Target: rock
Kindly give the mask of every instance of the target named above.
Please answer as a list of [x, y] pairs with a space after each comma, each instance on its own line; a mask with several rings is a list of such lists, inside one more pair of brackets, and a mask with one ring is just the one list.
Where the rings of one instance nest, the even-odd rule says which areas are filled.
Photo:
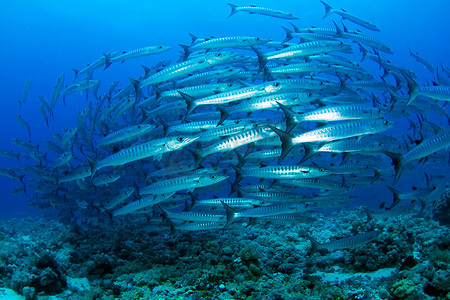
[[67, 277], [67, 283], [68, 289], [75, 292], [79, 292], [90, 291], [90, 284], [87, 278], [77, 278]]

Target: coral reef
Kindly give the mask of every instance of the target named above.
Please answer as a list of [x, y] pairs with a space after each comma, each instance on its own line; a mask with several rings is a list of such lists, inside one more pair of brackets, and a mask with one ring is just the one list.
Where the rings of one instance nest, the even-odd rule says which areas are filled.
[[[51, 220], [39, 219], [15, 219], [3, 222], [0, 231], [0, 264], [1, 286], [12, 289], [27, 299], [42, 299], [46, 296], [57, 295], [61, 299], [243, 299], [445, 299], [450, 288], [448, 264], [450, 260], [449, 245], [449, 229], [430, 218], [415, 214], [410, 214], [386, 220], [368, 220], [363, 208], [333, 212], [329, 215], [316, 214], [313, 223], [255, 225], [245, 228], [246, 223], [238, 223], [225, 230], [190, 232], [151, 231], [126, 223], [75, 228]], [[369, 231], [375, 229], [381, 232], [376, 240], [358, 248], [311, 253], [310, 240], [304, 235], [311, 235], [321, 243]]]

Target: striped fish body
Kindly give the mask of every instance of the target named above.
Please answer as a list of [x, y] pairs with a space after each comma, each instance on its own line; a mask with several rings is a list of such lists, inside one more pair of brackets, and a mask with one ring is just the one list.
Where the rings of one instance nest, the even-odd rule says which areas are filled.
[[188, 48], [190, 52], [201, 50], [220, 48], [225, 48], [229, 47], [234, 48], [244, 47], [248, 47], [265, 43], [267, 41], [261, 39], [257, 37], [224, 37], [222, 38], [215, 38], [209, 39], [203, 42], [197, 43], [193, 45]]
[[106, 202], [104, 206], [105, 209], [109, 210], [113, 208], [119, 204], [123, 202], [127, 199], [135, 192], [135, 188], [133, 187], [128, 187], [119, 191], [118, 195], [111, 199]]
[[292, 138], [292, 144], [299, 144], [309, 142], [324, 142], [337, 140], [351, 137], [377, 133], [385, 131], [393, 127], [395, 124], [383, 119], [370, 119], [368, 120], [363, 120], [351, 121], [343, 123], [330, 125], [325, 127], [313, 130], [296, 136]]
[[161, 180], [142, 188], [139, 192], [141, 195], [152, 194], [160, 194], [174, 192], [187, 189], [191, 191], [198, 187], [202, 187], [215, 184], [228, 178], [229, 177], [225, 175], [211, 174], [195, 174], [181, 177], [164, 180]]
[[103, 159], [99, 161], [94, 163], [93, 168], [93, 174], [100, 169], [105, 167], [112, 166], [120, 166], [125, 164], [131, 162], [139, 160], [153, 156], [162, 155], [162, 154], [180, 149], [196, 140], [199, 137], [191, 137], [177, 136], [179, 137], [174, 137], [157, 140], [141, 144], [124, 149]]
[[153, 84], [158, 84], [163, 82], [181, 77], [196, 71], [226, 62], [230, 60], [234, 57], [235, 53], [225, 52], [218, 52], [214, 53], [208, 53], [202, 56], [173, 65], [166, 68], [157, 73], [154, 74], [139, 82], [132, 83], [140, 89], [146, 86]]
[[144, 209], [150, 206], [153, 206], [162, 202], [166, 200], [171, 197], [174, 193], [166, 193], [168, 194], [164, 194], [153, 196], [154, 195], [150, 196], [141, 197], [141, 198], [126, 205], [114, 211], [112, 214], [114, 217], [122, 215], [136, 212], [136, 211]]
[[392, 160], [395, 167], [395, 173], [394, 184], [398, 181], [403, 171], [405, 165], [409, 162], [413, 160], [425, 158], [429, 155], [446, 148], [450, 147], [450, 131], [447, 130], [440, 133], [432, 138], [425, 140], [417, 146], [412, 149], [408, 152], [406, 154], [402, 155], [395, 153], [384, 151], [385, 154], [389, 156]]
[[144, 134], [155, 128], [155, 125], [147, 124], [138, 124], [140, 125], [135, 125], [120, 129], [120, 130], [111, 133], [107, 135], [98, 142], [97, 146], [99, 146], [99, 147], [108, 145], [133, 138]]
[[[155, 46], [151, 46], [137, 49], [131, 51], [127, 51], [110, 59], [111, 63], [116, 61], [123, 62], [126, 60], [133, 58], [149, 55], [155, 54], [170, 50], [172, 48], [168, 46], [159, 45]], [[105, 68], [107, 67], [106, 65]]]
[[292, 46], [290, 46], [284, 49], [268, 53], [264, 55], [266, 60], [270, 60], [284, 58], [289, 58], [306, 56], [313, 55], [335, 51], [351, 52], [351, 46], [339, 41], [323, 40], [317, 41], [307, 42]]
[[232, 10], [229, 16], [227, 17], [230, 17], [239, 11], [245, 11], [251, 14], [258, 14], [265, 15], [278, 18], [287, 19], [299, 19], [291, 13], [273, 9], [271, 8], [260, 7], [254, 6], [237, 6], [233, 4], [229, 3], [228, 4]]
[[329, 106], [322, 108], [296, 116], [296, 119], [300, 121], [338, 121], [342, 120], [363, 119], [370, 119], [379, 118], [383, 117], [383, 113], [380, 109], [363, 105], [342, 105], [340, 106]]
[[307, 178], [311, 178], [323, 176], [327, 175], [332, 174], [332, 171], [323, 168], [293, 165], [291, 166], [273, 166], [250, 168], [241, 171], [240, 174], [242, 176], [248, 176], [262, 178], [284, 179]]

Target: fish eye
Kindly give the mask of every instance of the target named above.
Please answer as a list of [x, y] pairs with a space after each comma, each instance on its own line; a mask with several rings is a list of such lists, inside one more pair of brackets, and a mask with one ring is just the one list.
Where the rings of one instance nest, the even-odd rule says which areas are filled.
[[181, 136], [177, 138], [177, 141], [182, 142], [183, 141], [183, 137]]
[[232, 87], [233, 85], [234, 84], [230, 83], [229, 82], [228, 87]]
[[260, 38], [258, 37], [256, 37], [256, 40], [260, 40]]
[[280, 84], [281, 83], [277, 82], [273, 85], [276, 87], [278, 87]]
[[384, 123], [385, 125], [389, 125], [387, 124], [389, 123], [386, 119]]
[[235, 124], [239, 124], [240, 122], [240, 120], [235, 120]]
[[159, 50], [160, 49], [164, 48], [162, 46], [158, 46]]
[[218, 57], [222, 56], [222, 53], [218, 53], [217, 55]]
[[319, 171], [321, 172], [325, 172], [325, 169], [324, 168], [320, 168]]
[[215, 179], [216, 176], [215, 175], [211, 175], [210, 177], [211, 179]]

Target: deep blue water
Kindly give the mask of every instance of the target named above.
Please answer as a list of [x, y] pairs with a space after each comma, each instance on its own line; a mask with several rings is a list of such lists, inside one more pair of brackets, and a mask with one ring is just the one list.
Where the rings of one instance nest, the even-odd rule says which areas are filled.
[[[27, 139], [26, 131], [13, 117], [19, 111], [17, 102], [22, 96], [22, 91], [26, 81], [32, 78], [32, 84], [27, 100], [20, 113], [32, 127], [32, 142], [37, 143], [50, 139], [53, 132], [59, 132], [64, 128], [74, 127], [76, 113], [85, 106], [84, 96], [68, 97], [66, 107], [59, 99], [55, 112], [55, 121], [50, 121], [50, 130], [46, 127], [37, 108], [39, 104], [38, 94], [50, 98], [58, 75], [65, 73], [67, 85], [73, 78], [72, 68], [82, 68], [107, 52], [133, 49], [151, 45], [161, 44], [174, 47], [171, 51], [155, 56], [147, 57], [115, 65], [106, 72], [97, 71], [94, 76], [106, 83], [116, 79], [120, 79], [119, 86], [128, 84], [126, 76], [137, 77], [142, 73], [140, 64], [153, 64], [160, 60], [170, 59], [174, 62], [180, 50], [179, 43], [190, 44], [189, 32], [201, 37], [212, 36], [217, 37], [239, 35], [258, 36], [275, 40], [284, 40], [284, 32], [280, 25], [289, 26], [286, 20], [278, 19], [241, 12], [227, 19], [230, 9], [225, 1], [85, 1], [39, 1], [23, 0], [3, 2], [0, 12], [1, 39], [0, 56], [2, 60], [0, 78], [2, 94], [2, 107], [0, 111], [1, 149], [17, 149], [10, 141], [14, 138]], [[450, 66], [450, 24], [448, 20], [449, 2], [445, 0], [419, 1], [393, 1], [389, 0], [367, 1], [336, 0], [329, 3], [337, 8], [341, 7], [378, 25], [382, 32], [364, 31], [382, 41], [393, 49], [392, 61], [412, 69], [419, 75], [422, 84], [433, 79], [432, 75], [409, 55], [408, 46], [418, 52], [435, 66]], [[319, 0], [282, 1], [239, 1], [234, 4], [243, 5], [254, 4], [289, 11], [301, 18], [294, 22], [301, 27], [316, 26], [332, 26], [331, 18], [322, 19], [325, 10]], [[0, 218], [20, 216], [38, 213], [27, 205], [27, 199], [33, 195], [11, 195], [11, 191], [18, 187], [19, 183], [0, 176]], [[0, 157], [0, 168], [23, 167], [26, 163]], [[369, 199], [382, 197], [369, 189]], [[355, 29], [354, 25], [347, 22], [349, 27]]]

